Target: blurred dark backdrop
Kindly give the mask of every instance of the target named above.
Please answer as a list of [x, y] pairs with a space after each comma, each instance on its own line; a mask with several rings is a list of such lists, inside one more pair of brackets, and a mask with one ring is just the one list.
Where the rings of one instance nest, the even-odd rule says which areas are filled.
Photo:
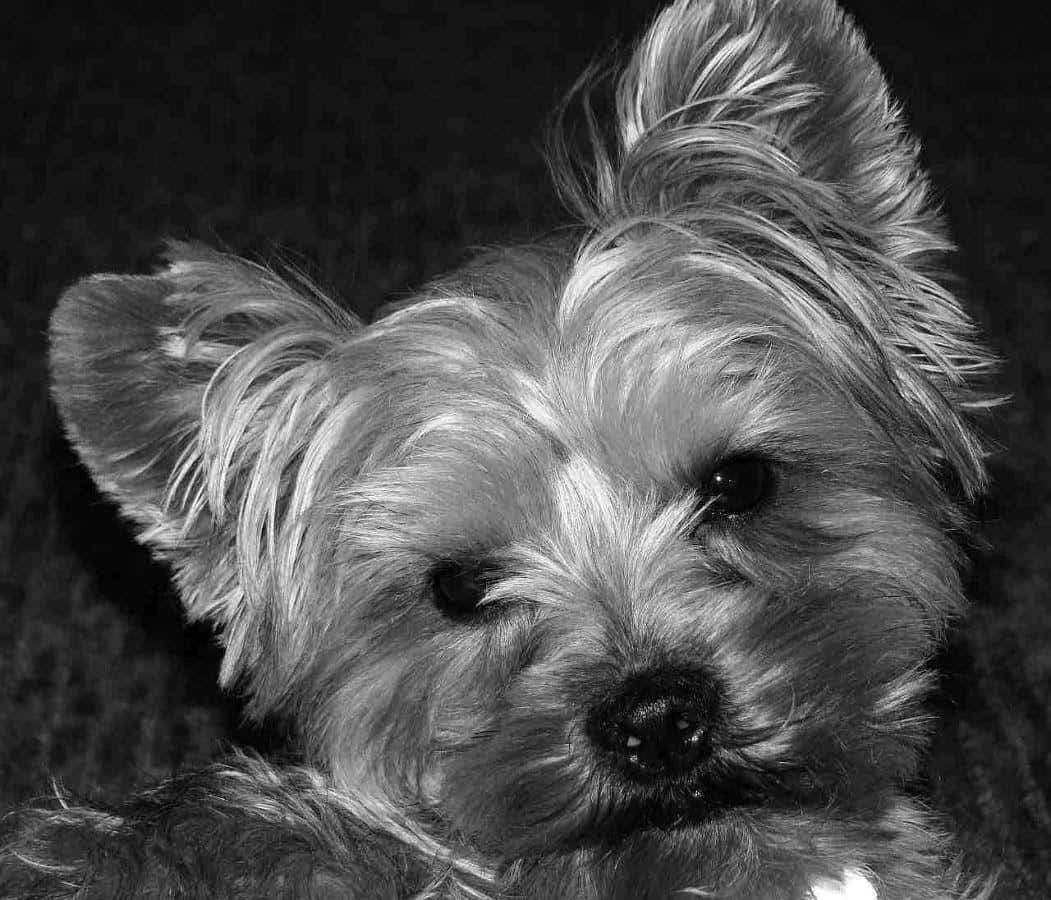
[[[46, 791], [52, 776], [77, 793], [104, 798], [216, 755], [225, 740], [280, 746], [279, 730], [241, 725], [236, 705], [214, 689], [217, 655], [205, 629], [184, 629], [165, 578], [93, 489], [61, 437], [46, 394], [44, 328], [60, 288], [89, 271], [147, 269], [163, 236], [199, 238], [238, 251], [293, 259], [362, 313], [460, 261], [469, 246], [523, 237], [558, 221], [539, 150], [541, 127], [553, 104], [595, 52], [634, 35], [657, 9], [652, 2], [568, 3], [562, 0], [436, 3], [390, 1], [322, 12], [258, 3], [156, 7], [143, 3], [16, 4], [0, 39], [0, 749], [0, 809]], [[1005, 868], [998, 897], [1044, 900], [1051, 895], [1051, 710], [1051, 605], [1047, 600], [1051, 483], [1047, 470], [1051, 311], [1048, 18], [1047, 5], [900, 0], [851, 2], [916, 130], [962, 250], [957, 265], [970, 282], [978, 317], [1006, 361], [1002, 382], [1015, 398], [996, 426], [995, 491], [980, 511], [985, 547], [975, 551], [973, 616], [957, 628], [942, 660], [941, 721], [923, 788], [958, 831], [972, 866]]]

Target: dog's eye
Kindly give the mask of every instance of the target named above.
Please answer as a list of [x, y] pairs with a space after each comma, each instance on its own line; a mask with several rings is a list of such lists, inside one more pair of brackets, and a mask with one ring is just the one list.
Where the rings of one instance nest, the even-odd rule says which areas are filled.
[[705, 489], [706, 496], [711, 500], [709, 515], [733, 515], [746, 512], [756, 507], [766, 499], [772, 487], [773, 477], [769, 464], [764, 460], [754, 457], [740, 457], [725, 460], [709, 476]]
[[492, 579], [491, 573], [482, 566], [464, 564], [452, 561], [445, 561], [437, 564], [432, 571], [431, 580], [431, 588], [434, 601], [440, 612], [453, 619], [463, 620], [471, 617], [478, 612], [481, 602]]

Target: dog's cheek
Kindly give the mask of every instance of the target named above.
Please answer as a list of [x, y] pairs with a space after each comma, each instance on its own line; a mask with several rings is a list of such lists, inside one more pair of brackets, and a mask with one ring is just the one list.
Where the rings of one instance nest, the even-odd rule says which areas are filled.
[[752, 614], [741, 616], [712, 642], [713, 664], [726, 685], [728, 731], [731, 746], [738, 745], [745, 760], [760, 770], [786, 772], [783, 789], [807, 807], [828, 804], [864, 811], [889, 788], [913, 774], [925, 736], [922, 702], [932, 684], [922, 665], [931, 647], [917, 608], [906, 597], [890, 598], [872, 593], [865, 582], [843, 584], [838, 594], [814, 587], [810, 593], [779, 597], [755, 595]]
[[364, 616], [356, 609], [328, 630], [319, 660], [308, 680], [314, 698], [304, 704], [306, 740], [313, 756], [347, 785], [369, 784], [378, 796], [400, 796], [403, 800], [430, 805], [445, 762], [492, 726], [492, 711], [503, 687], [517, 670], [526, 651], [521, 636], [510, 637], [507, 629], [484, 625], [449, 624], [421, 597], [403, 598], [401, 609], [390, 596]]
[[527, 856], [567, 845], [586, 827], [595, 811], [593, 790], [588, 781], [581, 745], [582, 731], [573, 724], [578, 718], [574, 702], [563, 696], [564, 687], [555, 683], [543, 686], [535, 683], [518, 687], [492, 713], [487, 728], [451, 755], [442, 767], [440, 792], [436, 799], [441, 814], [479, 848], [507, 857]]
[[736, 573], [739, 582], [778, 596], [808, 595], [821, 591], [833, 598], [863, 593], [873, 606], [904, 604], [915, 611], [915, 635], [938, 636], [945, 621], [960, 611], [963, 601], [958, 570], [959, 550], [939, 525], [938, 511], [896, 498], [887, 486], [862, 489], [842, 489], [805, 496], [802, 490], [765, 516], [734, 531], [713, 534], [703, 550], [716, 572], [726, 570]]

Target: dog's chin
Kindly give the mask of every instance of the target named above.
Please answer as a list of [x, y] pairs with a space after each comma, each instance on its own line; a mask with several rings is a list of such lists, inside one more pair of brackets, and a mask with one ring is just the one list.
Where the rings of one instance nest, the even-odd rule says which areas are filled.
[[714, 792], [697, 789], [680, 793], [670, 792], [665, 796], [629, 797], [595, 817], [579, 835], [577, 843], [583, 846], [593, 845], [606, 846], [619, 844], [645, 832], [671, 833], [698, 829], [716, 825], [736, 811], [761, 805], [760, 797], [733, 796], [724, 792]]
[[722, 825], [726, 820], [760, 810], [796, 810], [815, 803], [814, 785], [804, 771], [787, 769], [776, 772], [744, 768], [738, 769], [712, 769], [674, 778], [656, 776], [641, 781], [622, 779], [610, 789], [602, 809], [580, 834], [581, 843], [604, 844], [623, 842], [642, 832], [692, 832]]

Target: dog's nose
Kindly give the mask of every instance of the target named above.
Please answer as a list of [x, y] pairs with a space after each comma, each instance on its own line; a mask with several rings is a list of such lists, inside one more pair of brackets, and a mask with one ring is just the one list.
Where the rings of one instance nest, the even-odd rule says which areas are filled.
[[613, 696], [596, 706], [589, 717], [588, 728], [592, 740], [629, 777], [647, 779], [663, 776], [686, 776], [711, 754], [713, 733], [718, 713], [719, 701], [714, 679], [705, 672], [661, 671], [631, 675]]

